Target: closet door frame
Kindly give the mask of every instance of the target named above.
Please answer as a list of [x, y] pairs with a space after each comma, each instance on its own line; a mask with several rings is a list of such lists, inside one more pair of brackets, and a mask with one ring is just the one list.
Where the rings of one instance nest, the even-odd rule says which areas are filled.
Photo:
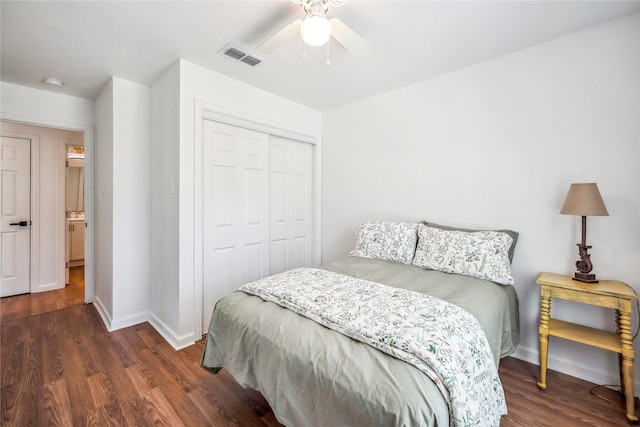
[[312, 144], [312, 165], [313, 169], [312, 188], [313, 195], [312, 208], [313, 223], [312, 230], [312, 236], [313, 242], [311, 254], [312, 265], [320, 265], [321, 261], [321, 171], [321, 139], [319, 134], [282, 123], [259, 117], [200, 101], [196, 101], [195, 105], [194, 136], [194, 216], [193, 220], [194, 234], [194, 257], [193, 261], [194, 283], [193, 293], [194, 297], [194, 326], [195, 338], [199, 339], [206, 331], [202, 331], [203, 259], [203, 220], [202, 216], [203, 208], [202, 192], [203, 168], [202, 162], [203, 150], [203, 137], [202, 130], [203, 120], [210, 120], [307, 143]]

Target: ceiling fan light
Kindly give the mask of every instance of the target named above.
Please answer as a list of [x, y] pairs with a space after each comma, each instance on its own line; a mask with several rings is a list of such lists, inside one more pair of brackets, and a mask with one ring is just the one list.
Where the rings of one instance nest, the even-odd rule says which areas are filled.
[[313, 46], [320, 46], [325, 44], [329, 40], [331, 31], [330, 24], [328, 20], [321, 14], [309, 14], [304, 20], [301, 29], [302, 38], [306, 44]]

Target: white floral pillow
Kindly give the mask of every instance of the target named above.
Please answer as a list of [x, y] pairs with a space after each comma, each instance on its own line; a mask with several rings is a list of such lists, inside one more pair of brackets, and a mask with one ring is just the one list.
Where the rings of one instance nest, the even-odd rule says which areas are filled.
[[352, 256], [381, 259], [398, 262], [406, 264], [411, 264], [416, 248], [418, 223], [395, 222], [373, 221], [369, 221], [360, 225], [356, 230], [357, 239], [355, 248], [351, 253]]
[[420, 224], [418, 230], [418, 243], [413, 261], [413, 265], [433, 270], [470, 276], [509, 286], [514, 283], [512, 275], [508, 252], [513, 240], [507, 233], [494, 231], [487, 231], [469, 232], [439, 229]]

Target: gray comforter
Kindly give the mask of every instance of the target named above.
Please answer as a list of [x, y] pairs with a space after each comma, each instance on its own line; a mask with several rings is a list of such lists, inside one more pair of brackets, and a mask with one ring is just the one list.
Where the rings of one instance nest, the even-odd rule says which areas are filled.
[[[310, 320], [277, 305], [239, 291], [218, 301], [213, 314], [206, 341], [202, 365], [215, 371], [225, 367], [243, 386], [259, 389], [270, 404], [280, 422], [288, 426], [449, 426], [449, 410], [440, 392], [431, 380], [416, 368], [364, 344], [325, 328]], [[476, 317], [484, 330], [496, 361], [514, 351], [519, 340], [518, 327], [517, 298], [513, 287], [498, 285], [478, 279], [426, 270], [413, 266], [378, 260], [352, 257], [323, 266], [328, 270], [429, 294], [463, 307]]]

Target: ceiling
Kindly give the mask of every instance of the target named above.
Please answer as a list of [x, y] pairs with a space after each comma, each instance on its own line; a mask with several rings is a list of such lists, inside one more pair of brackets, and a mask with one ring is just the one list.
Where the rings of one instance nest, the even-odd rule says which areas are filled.
[[[327, 15], [341, 20], [373, 45], [373, 52], [364, 59], [356, 59], [336, 42], [330, 44], [328, 66], [326, 47], [306, 47], [306, 59], [302, 58], [302, 41], [294, 36], [273, 54], [259, 54], [256, 49], [259, 44], [294, 19], [303, 17], [301, 7], [286, 0], [271, 1], [17, 1], [1, 0], [0, 5], [1, 66], [0, 75], [2, 81], [95, 100], [111, 75], [150, 86], [170, 65], [180, 58], [318, 110], [323, 111], [500, 56], [639, 11], [640, 1], [351, 1], [338, 8], [331, 8]], [[265, 61], [254, 68], [217, 53], [230, 42]], [[43, 77], [54, 77], [65, 82], [63, 88], [52, 88], [42, 84]]]

